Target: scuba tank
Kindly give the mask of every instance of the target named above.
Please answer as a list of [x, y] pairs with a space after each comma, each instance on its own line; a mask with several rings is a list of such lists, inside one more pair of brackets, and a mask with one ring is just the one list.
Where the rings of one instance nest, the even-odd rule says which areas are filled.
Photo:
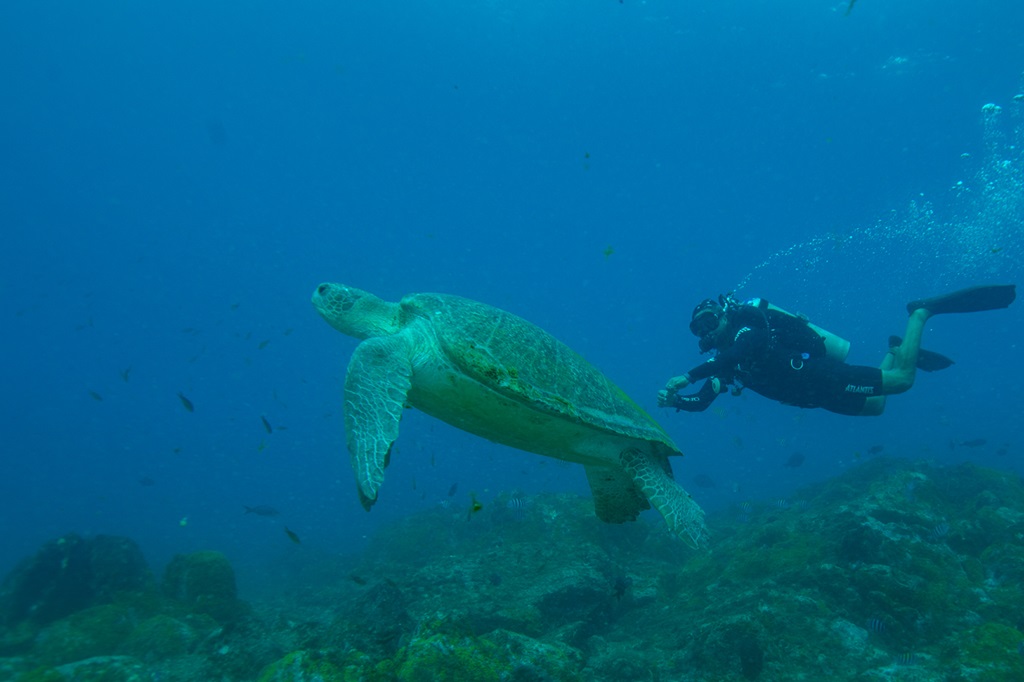
[[[845, 361], [851, 346], [850, 342], [837, 335], [810, 322], [806, 316], [793, 314], [768, 302], [763, 299], [755, 298], [747, 301], [744, 305], [753, 306], [767, 314], [772, 313], [780, 325], [769, 325], [769, 329], [778, 326], [801, 327], [805, 328], [816, 336], [824, 346], [825, 356], [841, 362]], [[734, 300], [731, 294], [719, 297], [723, 307], [727, 309], [741, 305]]]

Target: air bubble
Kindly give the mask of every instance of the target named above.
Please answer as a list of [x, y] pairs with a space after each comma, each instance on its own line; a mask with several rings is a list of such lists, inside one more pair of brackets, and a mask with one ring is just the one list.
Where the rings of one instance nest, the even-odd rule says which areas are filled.
[[1024, 135], [1024, 115], [1016, 105], [1024, 100], [1024, 94], [1014, 95], [1008, 127], [1002, 115], [1002, 107], [992, 102], [981, 107], [981, 139], [985, 155], [960, 154], [960, 158], [977, 167], [971, 177], [958, 181], [934, 204], [921, 193], [902, 210], [896, 211], [872, 224], [820, 235], [773, 253], [741, 279], [734, 290], [742, 295], [771, 296], [783, 288], [794, 293], [795, 303], [787, 295], [784, 305], [846, 309], [849, 296], [875, 284], [888, 295], [917, 295], [928, 291], [980, 282], [1020, 279], [1024, 265]]

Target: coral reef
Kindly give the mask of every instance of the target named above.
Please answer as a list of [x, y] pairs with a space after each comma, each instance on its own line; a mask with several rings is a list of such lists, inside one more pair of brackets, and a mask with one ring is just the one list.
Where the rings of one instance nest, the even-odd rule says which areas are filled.
[[11, 629], [26, 621], [36, 625], [44, 625], [88, 607], [111, 602], [119, 592], [150, 589], [154, 580], [136, 543], [128, 538], [101, 535], [87, 540], [75, 534], [68, 534], [43, 545], [35, 555], [24, 560], [6, 577], [0, 588], [0, 626]]
[[210, 615], [220, 622], [230, 622], [245, 615], [247, 606], [238, 599], [234, 571], [230, 563], [222, 553], [214, 551], [201, 551], [185, 555], [177, 555], [167, 567], [162, 586], [165, 595], [180, 602], [194, 612]]
[[[0, 677], [30, 681], [105, 679], [312, 681], [412, 682], [442, 680], [510, 682], [663, 680], [733, 682], [800, 679], [983, 682], [1024, 679], [1024, 487], [1017, 477], [968, 465], [948, 468], [879, 458], [822, 484], [804, 490], [785, 504], [754, 503], [711, 517], [714, 540], [710, 551], [692, 552], [657, 525], [606, 526], [593, 520], [588, 501], [565, 495], [541, 495], [509, 505], [501, 498], [471, 518], [443, 507], [405, 518], [377, 535], [362, 556], [321, 560], [311, 571], [324, 579], [284, 590], [273, 606], [239, 601], [231, 566], [220, 552], [201, 552], [175, 557], [166, 570], [161, 592], [155, 590], [123, 541], [106, 542], [111, 558], [82, 552], [82, 538], [49, 543], [5, 580]], [[67, 566], [92, 566], [86, 585], [76, 585], [54, 570], [54, 557], [68, 557]], [[58, 614], [52, 596], [62, 591], [80, 596], [72, 612]], [[44, 617], [25, 604], [44, 605]]]

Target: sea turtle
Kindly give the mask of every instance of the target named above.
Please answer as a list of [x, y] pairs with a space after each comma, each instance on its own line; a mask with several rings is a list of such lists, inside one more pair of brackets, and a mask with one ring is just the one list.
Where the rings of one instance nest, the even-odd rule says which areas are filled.
[[364, 341], [357, 346], [349, 363], [344, 391], [346, 438], [362, 504], [368, 511], [376, 500], [406, 404], [465, 431], [515, 448], [584, 465], [599, 519], [613, 523], [631, 521], [652, 504], [662, 514], [672, 531], [693, 546], [699, 546], [706, 535], [701, 507], [673, 480], [668, 457], [682, 454], [657, 422], [590, 363], [539, 327], [512, 314], [483, 303], [452, 295], [425, 293], [408, 295], [398, 303], [385, 301], [365, 291], [335, 283], [322, 283], [313, 293], [312, 304], [333, 328]]

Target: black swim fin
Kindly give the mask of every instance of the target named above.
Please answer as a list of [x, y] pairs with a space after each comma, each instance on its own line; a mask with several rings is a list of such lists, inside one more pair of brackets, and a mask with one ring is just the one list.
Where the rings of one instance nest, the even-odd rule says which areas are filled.
[[[950, 358], [939, 353], [921, 348], [918, 352], [918, 357], [916, 367], [923, 371], [932, 372], [945, 369], [956, 363]], [[895, 348], [900, 346], [902, 342], [901, 338], [897, 336], [889, 336], [889, 348]]]
[[971, 287], [935, 297], [913, 301], [907, 304], [908, 312], [912, 313], [919, 309], [924, 308], [933, 314], [974, 312], [1006, 308], [1015, 300], [1015, 285], [990, 285]]

